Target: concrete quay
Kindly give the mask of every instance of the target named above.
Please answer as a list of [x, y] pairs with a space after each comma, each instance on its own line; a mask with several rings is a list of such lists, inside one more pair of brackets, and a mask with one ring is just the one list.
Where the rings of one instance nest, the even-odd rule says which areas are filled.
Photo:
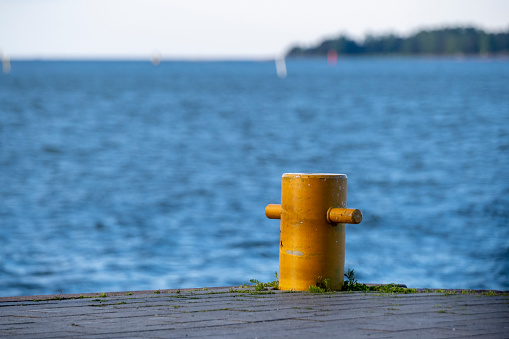
[[43, 338], [83, 337], [90, 338], [189, 338], [196, 337], [219, 338], [261, 338], [268, 337], [287, 338], [333, 337], [352, 338], [463, 338], [467, 337], [486, 338], [509, 338], [509, 293], [496, 291], [424, 290], [409, 294], [366, 292], [342, 292], [320, 293], [276, 291], [255, 291], [253, 287], [225, 287], [192, 289], [42, 296], [10, 297], [0, 298], [0, 337]]

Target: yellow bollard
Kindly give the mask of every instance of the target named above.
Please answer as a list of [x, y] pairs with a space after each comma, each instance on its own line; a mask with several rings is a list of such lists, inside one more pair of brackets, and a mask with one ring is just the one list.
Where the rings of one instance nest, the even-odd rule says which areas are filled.
[[287, 174], [282, 175], [282, 184], [281, 205], [270, 204], [265, 208], [266, 217], [273, 219], [280, 219], [279, 288], [285, 290], [307, 291], [310, 285], [324, 287], [328, 278], [327, 287], [333, 290], [341, 290], [343, 285], [345, 252], [345, 223], [359, 224], [362, 220], [362, 214], [360, 210], [346, 208], [347, 176], [343, 174]]

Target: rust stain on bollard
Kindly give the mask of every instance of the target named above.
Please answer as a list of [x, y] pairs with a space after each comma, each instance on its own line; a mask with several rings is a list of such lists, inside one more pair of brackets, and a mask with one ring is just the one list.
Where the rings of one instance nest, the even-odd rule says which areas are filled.
[[283, 290], [296, 290], [303, 291], [308, 290], [310, 285], [314, 286], [329, 279], [328, 287], [332, 290], [341, 290], [343, 285], [345, 252], [345, 223], [359, 224], [363, 218], [360, 209], [346, 209], [347, 176], [343, 174], [292, 174], [283, 174], [282, 181], [281, 205], [275, 204], [269, 204], [265, 210], [266, 216], [271, 219], [280, 219], [279, 288]]

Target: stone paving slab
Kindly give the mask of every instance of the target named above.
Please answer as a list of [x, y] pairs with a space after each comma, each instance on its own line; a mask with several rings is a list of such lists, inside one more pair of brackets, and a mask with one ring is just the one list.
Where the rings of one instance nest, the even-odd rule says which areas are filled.
[[252, 288], [228, 288], [220, 288], [125, 292], [77, 295], [33, 296], [0, 298], [0, 337], [47, 338], [79, 337], [122, 338], [191, 338], [195, 337], [224, 338], [252, 337], [305, 338], [320, 336], [354, 338], [372, 337], [381, 338], [400, 338], [417, 337], [452, 338], [473, 336], [491, 338], [509, 338], [509, 294], [501, 292], [464, 291], [448, 290], [432, 293], [392, 294], [356, 292], [319, 293], [274, 291], [256, 291]]

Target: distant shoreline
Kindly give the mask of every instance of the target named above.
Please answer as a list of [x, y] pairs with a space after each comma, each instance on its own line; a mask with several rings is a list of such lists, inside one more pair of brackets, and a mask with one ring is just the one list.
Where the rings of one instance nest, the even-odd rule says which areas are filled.
[[377, 36], [367, 35], [362, 42], [357, 41], [345, 35], [341, 35], [333, 39], [327, 39], [313, 46], [308, 47], [296, 46], [292, 47], [285, 56], [289, 57], [332, 56], [383, 56], [387, 55], [406, 56], [446, 56], [453, 57], [459, 55], [463, 56], [474, 55], [478, 56], [509, 55], [509, 30], [505, 32], [489, 33], [474, 27], [454, 27], [430, 30], [422, 30], [407, 37], [403, 37], [392, 34]]

